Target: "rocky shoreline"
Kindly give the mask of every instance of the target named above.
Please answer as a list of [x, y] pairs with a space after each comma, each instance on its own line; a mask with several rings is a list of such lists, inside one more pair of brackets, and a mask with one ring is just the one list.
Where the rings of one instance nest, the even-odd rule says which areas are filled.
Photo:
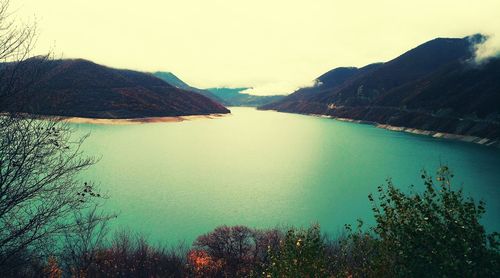
[[335, 120], [347, 122], [366, 124], [374, 125], [378, 128], [380, 128], [392, 131], [403, 132], [420, 135], [429, 136], [436, 138], [440, 138], [444, 139], [455, 140], [487, 146], [495, 147], [500, 149], [500, 141], [487, 138], [483, 138], [475, 136], [447, 133], [413, 128], [394, 126], [386, 124], [381, 124], [376, 122], [357, 120], [346, 118], [340, 118], [328, 116], [327, 115], [309, 114], [309, 115], [318, 117], [335, 119]]
[[399, 127], [383, 124], [376, 124], [376, 127], [385, 129], [393, 131], [405, 132], [420, 135], [431, 136], [435, 138], [441, 138], [446, 139], [457, 140], [465, 142], [472, 143], [500, 148], [500, 143], [499, 141], [486, 138], [477, 137], [475, 136], [463, 135], [447, 133], [426, 130], [422, 130], [413, 128]]

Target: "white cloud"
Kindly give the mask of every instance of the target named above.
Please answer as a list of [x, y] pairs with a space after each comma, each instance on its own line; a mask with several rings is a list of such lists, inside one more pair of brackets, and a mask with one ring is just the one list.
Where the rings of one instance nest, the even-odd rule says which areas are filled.
[[488, 36], [487, 34], [487, 39], [483, 42], [475, 46], [475, 51], [474, 60], [477, 64], [481, 64], [493, 57], [500, 57], [500, 35], [498, 34], [489, 34]]

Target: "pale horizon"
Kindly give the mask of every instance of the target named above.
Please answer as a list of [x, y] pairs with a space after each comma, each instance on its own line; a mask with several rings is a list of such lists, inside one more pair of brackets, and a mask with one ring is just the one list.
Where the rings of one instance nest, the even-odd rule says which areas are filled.
[[81, 58], [115, 68], [124, 68], [148, 72], [161, 71], [170, 71], [190, 85], [198, 88], [221, 87], [254, 87], [248, 92], [261, 95], [288, 94], [300, 87], [309, 86], [316, 77], [336, 67], [345, 66], [360, 67], [371, 63], [387, 61], [424, 42], [439, 37], [464, 37], [471, 34], [480, 33], [492, 36], [490, 43], [494, 46], [480, 52], [490, 55], [492, 51], [498, 51], [500, 20], [500, 1], [484, 1], [480, 4], [472, 4], [468, 1], [421, 1], [410, 3], [399, 1], [271, 1], [236, 1], [232, 0], [206, 1], [105, 1], [61, 1], [11, 0], [11, 7], [16, 11], [15, 16], [24, 23], [37, 22], [38, 40], [34, 55], [51, 51], [63, 58]]

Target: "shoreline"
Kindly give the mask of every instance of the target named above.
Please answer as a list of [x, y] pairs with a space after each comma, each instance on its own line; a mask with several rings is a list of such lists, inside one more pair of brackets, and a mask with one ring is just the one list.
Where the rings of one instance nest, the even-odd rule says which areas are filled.
[[325, 115], [315, 114], [305, 114], [311, 116], [334, 119], [339, 121], [355, 123], [366, 124], [372, 125], [378, 128], [399, 132], [403, 132], [417, 135], [430, 136], [436, 138], [445, 139], [477, 144], [485, 146], [492, 147], [500, 148], [500, 141], [491, 139], [468, 135], [463, 135], [450, 133], [440, 132], [429, 130], [425, 130], [414, 128], [394, 126], [387, 124], [383, 124], [375, 122], [361, 120], [357, 120], [346, 118], [334, 117]]
[[456, 140], [464, 142], [477, 144], [485, 146], [492, 147], [500, 148], [500, 142], [497, 140], [493, 140], [491, 139], [468, 135], [463, 135], [448, 133], [432, 131], [428, 130], [424, 130], [413, 128], [401, 127], [393, 126], [385, 124], [375, 124], [376, 127], [388, 130], [400, 132], [404, 132], [419, 135], [430, 136], [436, 138], [447, 139], [452, 140]]
[[73, 117], [64, 117], [63, 120], [69, 123], [82, 124], [87, 124], [110, 125], [131, 125], [136, 124], [159, 123], [172, 123], [202, 119], [215, 119], [223, 117], [228, 114], [209, 114], [205, 115], [198, 115], [178, 116], [156, 117], [134, 118], [115, 119], [97, 118]]

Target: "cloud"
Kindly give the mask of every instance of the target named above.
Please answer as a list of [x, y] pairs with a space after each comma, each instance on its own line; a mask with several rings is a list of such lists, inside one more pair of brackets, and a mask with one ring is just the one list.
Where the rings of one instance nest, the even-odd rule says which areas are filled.
[[486, 39], [478, 43], [474, 47], [474, 62], [479, 65], [482, 64], [492, 58], [500, 57], [500, 36], [496, 34], [490, 34], [486, 36]]

